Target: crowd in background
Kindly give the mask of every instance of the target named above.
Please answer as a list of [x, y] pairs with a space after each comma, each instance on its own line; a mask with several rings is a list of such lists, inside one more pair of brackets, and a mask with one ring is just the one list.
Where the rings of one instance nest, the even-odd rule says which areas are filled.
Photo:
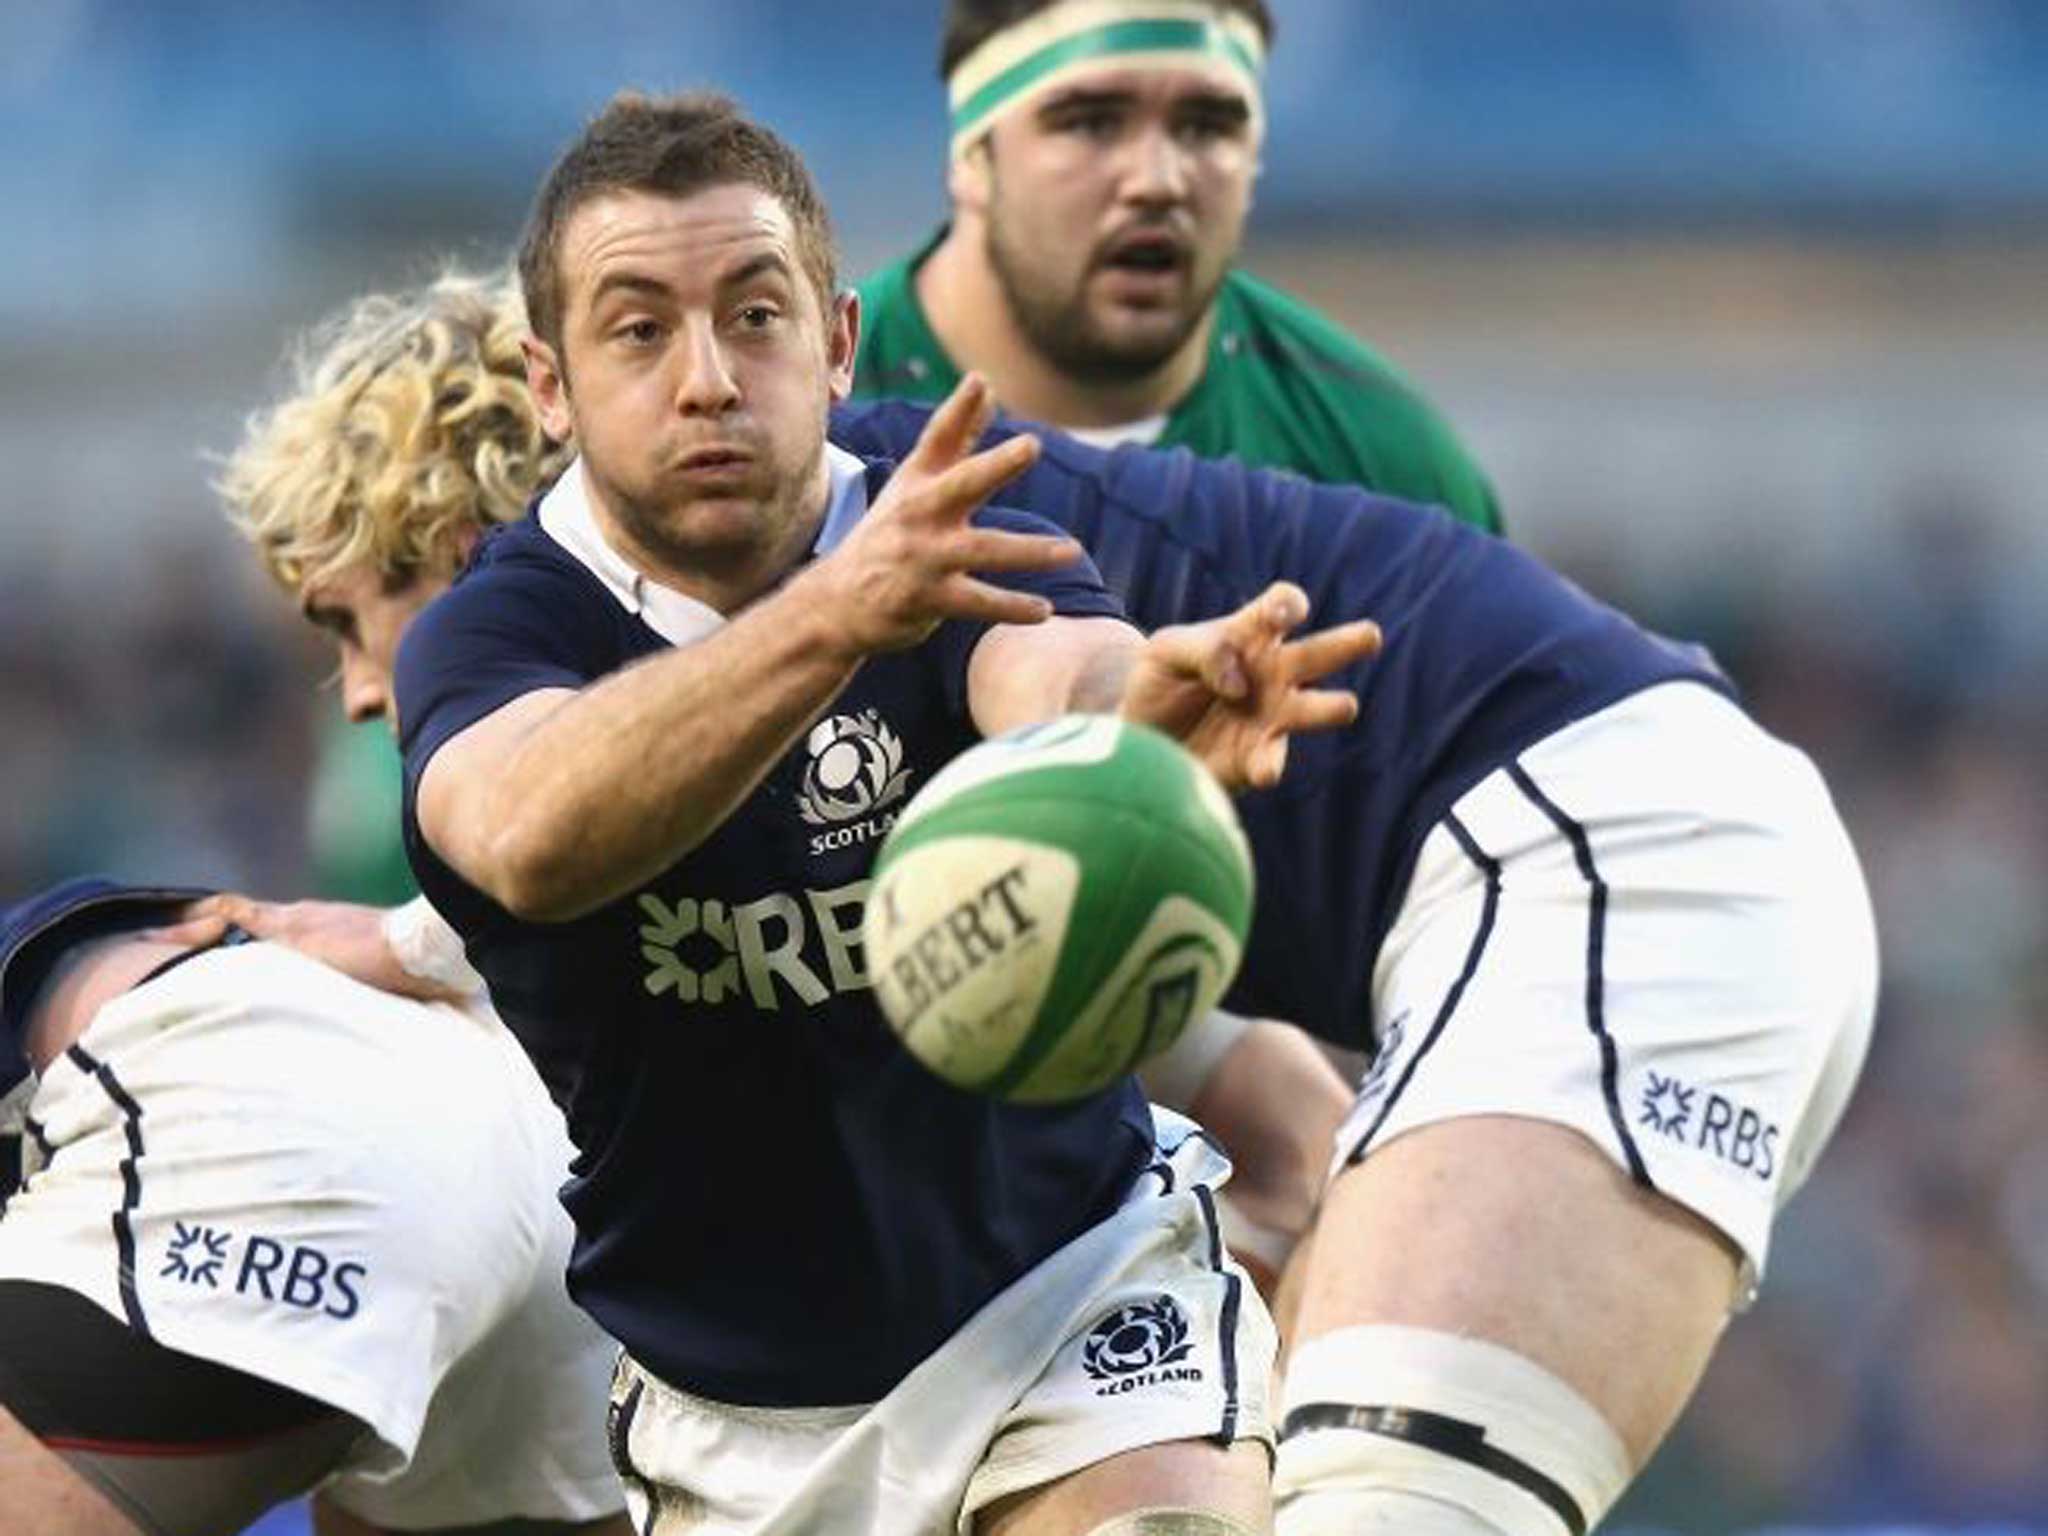
[[1871, 1057], [1840, 1133], [1780, 1230], [1762, 1302], [1734, 1324], [1678, 1434], [1623, 1512], [1691, 1531], [1732, 1531], [1770, 1519], [2048, 1522], [2048, 1064], [2048, 812], [2039, 766], [2048, 759], [2048, 612], [2019, 592], [1996, 531], [1965, 503], [1920, 508], [1920, 543], [1890, 563], [1850, 574], [1836, 592], [1772, 590], [1757, 603], [1755, 569], [1703, 569], [1690, 592], [1612, 594], [1709, 638], [1763, 720], [1817, 757], [1843, 807], [1870, 877], [1884, 949], [1883, 993]]
[[[1659, 628], [1709, 642], [1763, 721], [1820, 761], [1864, 857], [1879, 913], [1885, 988], [1871, 1060], [1839, 1135], [1779, 1232], [1761, 1302], [1735, 1324], [1679, 1430], [1609, 1528], [1726, 1534], [1779, 1523], [2006, 1523], [2048, 1533], [2048, 679], [2048, 403], [2040, 297], [2048, 272], [2048, 12], [2019, 0], [1554, 0], [1534, 24], [1525, 0], [1279, 0], [1272, 145], [1254, 228], [1298, 244], [1278, 273], [1417, 371], [1500, 483], [1511, 535]], [[21, 150], [0, 164], [0, 199], [18, 210], [0, 260], [0, 900], [84, 869], [293, 894], [391, 895], [396, 878], [355, 818], [396, 814], [388, 750], [358, 735], [361, 770], [340, 790], [313, 781], [339, 701], [313, 686], [331, 662], [251, 563], [206, 493], [204, 451], [227, 448], [289, 332], [363, 289], [417, 280], [446, 252], [476, 263], [503, 249], [549, 148], [615, 86], [719, 80], [813, 155], [858, 269], [927, 229], [940, 195], [940, 109], [925, 0], [888, 0], [835, 51], [798, 43], [843, 32], [841, 0], [767, 0], [753, 9], [597, 0], [565, 27], [545, 0], [299, 7], [59, 0], [0, 10], [0, 125]]]

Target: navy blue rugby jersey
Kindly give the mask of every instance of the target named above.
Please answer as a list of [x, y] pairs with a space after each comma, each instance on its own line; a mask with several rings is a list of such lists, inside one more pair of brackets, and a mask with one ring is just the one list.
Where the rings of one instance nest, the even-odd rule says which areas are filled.
[[[1227, 460], [1206, 462], [1185, 450], [1095, 449], [1052, 431], [1038, 464], [1002, 492], [1004, 502], [1057, 522], [1082, 542], [1134, 623], [1147, 630], [1227, 613], [1277, 578], [1297, 582], [1311, 598], [1313, 628], [1366, 616], [1383, 626], [1385, 649], [1341, 679], [1361, 696], [1360, 720], [1346, 731], [1296, 739], [1282, 784], [1237, 802], [1254, 850], [1259, 892], [1243, 967], [1227, 1003], [1244, 1011], [1287, 1019], [1347, 1048], [1372, 1045], [1371, 973], [1423, 838], [1462, 792], [1536, 740], [1647, 686], [1684, 678], [1734, 692], [1705, 650], [1653, 635], [1514, 546], [1430, 508]], [[878, 458], [906, 455], [930, 413], [924, 406], [887, 402], [835, 409], [830, 437], [841, 447]], [[991, 436], [1022, 430], [1006, 422]]]
[[[569, 1272], [572, 1295], [637, 1359], [666, 1380], [721, 1401], [776, 1406], [852, 1403], [877, 1399], [999, 1290], [1115, 1208], [1152, 1154], [1150, 1114], [1130, 1080], [1074, 1105], [1025, 1109], [957, 1091], [930, 1074], [894, 1042], [868, 990], [859, 941], [862, 905], [879, 842], [911, 794], [977, 737], [966, 706], [966, 663], [983, 627], [948, 623], [920, 648], [868, 660], [813, 727], [712, 837], [642, 889], [578, 921], [544, 926], [519, 921], [450, 870], [420, 838], [414, 797], [421, 772], [443, 741], [513, 698], [539, 687], [581, 687], [671, 643], [541, 525], [542, 511], [492, 534], [462, 578], [412, 624], [396, 681], [406, 771], [405, 836], [420, 886], [460, 932], [499, 1009], [564, 1107], [577, 1154], [562, 1196], [578, 1230]], [[1121, 614], [1085, 560], [1052, 576], [1011, 579], [1073, 616]], [[1046, 532], [1042, 522], [992, 510], [984, 524]]]

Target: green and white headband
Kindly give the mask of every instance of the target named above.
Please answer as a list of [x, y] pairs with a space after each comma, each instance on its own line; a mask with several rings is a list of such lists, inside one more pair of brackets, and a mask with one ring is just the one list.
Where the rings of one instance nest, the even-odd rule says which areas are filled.
[[1067, 82], [1075, 74], [1110, 63], [1120, 68], [1185, 69], [1193, 62], [1223, 65], [1242, 76], [1258, 116], [1265, 47], [1256, 25], [1243, 13], [1218, 7], [1212, 0], [1062, 0], [989, 37], [957, 65], [947, 80], [952, 124], [951, 154], [957, 159], [981, 139], [994, 122]]

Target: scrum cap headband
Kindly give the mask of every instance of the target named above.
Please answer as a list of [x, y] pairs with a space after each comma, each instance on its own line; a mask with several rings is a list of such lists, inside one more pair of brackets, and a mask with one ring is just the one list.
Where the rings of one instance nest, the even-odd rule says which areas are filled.
[[959, 62], [948, 79], [953, 158], [963, 156], [995, 122], [1083, 70], [1109, 64], [1122, 68], [1181, 69], [1196, 61], [1222, 66], [1242, 75], [1257, 116], [1265, 50], [1257, 26], [1243, 13], [1222, 9], [1210, 0], [1062, 0], [993, 35]]

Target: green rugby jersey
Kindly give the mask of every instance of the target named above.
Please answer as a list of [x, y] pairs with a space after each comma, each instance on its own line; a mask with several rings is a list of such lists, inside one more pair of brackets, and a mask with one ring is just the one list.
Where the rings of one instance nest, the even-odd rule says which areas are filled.
[[[1184, 446], [1208, 458], [1234, 454], [1252, 466], [1291, 469], [1319, 482], [1354, 484], [1403, 499], [1444, 505], [1465, 522], [1499, 533], [1501, 521], [1494, 491], [1441, 414], [1392, 365], [1308, 307], [1240, 270], [1230, 271], [1219, 291], [1207, 365], [1197, 386], [1172, 409], [1154, 447]], [[857, 361], [855, 398], [942, 399], [959, 381], [960, 371], [937, 340], [915, 292], [914, 273], [944, 232], [922, 248], [861, 282], [862, 330]]]
[[392, 731], [382, 722], [351, 724], [330, 708], [319, 732], [310, 808], [309, 846], [315, 895], [376, 905], [397, 905], [418, 894], [403, 846], [400, 810], [402, 768]]

